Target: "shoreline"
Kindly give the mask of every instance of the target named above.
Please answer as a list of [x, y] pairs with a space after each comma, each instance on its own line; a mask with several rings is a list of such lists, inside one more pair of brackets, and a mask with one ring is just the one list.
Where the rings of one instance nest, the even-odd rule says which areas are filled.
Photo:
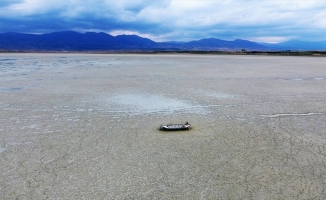
[[194, 54], [199, 55], [197, 54], [208, 55], [254, 55], [275, 56], [305, 56], [322, 57], [326, 57], [326, 51], [289, 51], [291, 50], [283, 51], [193, 51], [189, 50], [175, 51], [123, 51], [49, 51], [45, 50], [45, 51], [22, 50], [21, 50], [0, 50], [0, 54], [5, 53], [40, 53], [45, 54], [49, 53], [68, 54], [76, 54], [74, 53], [83, 54]]

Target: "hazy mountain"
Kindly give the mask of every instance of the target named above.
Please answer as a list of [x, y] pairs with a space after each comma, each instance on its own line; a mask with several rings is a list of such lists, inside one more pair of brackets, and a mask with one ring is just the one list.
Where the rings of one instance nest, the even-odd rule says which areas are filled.
[[326, 42], [322, 42], [318, 43], [314, 42], [292, 41], [276, 44], [278, 45], [264, 44], [259, 44], [251, 41], [236, 39], [238, 40], [230, 41], [212, 38], [207, 38], [199, 40], [187, 42], [179, 42], [175, 41], [171, 42], [156, 42], [149, 39], [140, 37], [136, 35], [122, 35], [114, 36], [104, 33], [100, 33], [88, 32], [84, 34], [72, 31], [64, 31], [38, 35], [34, 34], [12, 33], [4, 33], [0, 34], [0, 50], [25, 50], [48, 51], [93, 51], [102, 50], [125, 51], [129, 50], [133, 51], [178, 50], [243, 50], [283, 50], [287, 49], [296, 50], [304, 50], [308, 49], [317, 50], [322, 50], [326, 49]]
[[293, 40], [291, 40], [286, 42], [280, 43], [278, 45], [286, 48], [286, 47], [290, 49], [299, 50], [326, 50], [326, 41], [313, 42], [303, 41]]
[[203, 39], [195, 41], [191, 41], [184, 44], [181, 46], [185, 49], [196, 50], [239, 50], [243, 49], [250, 50], [267, 50], [268, 48], [262, 45], [252, 42], [246, 40], [242, 40], [238, 39], [233, 41], [229, 41], [212, 38], [206, 38], [208, 39]]
[[305, 41], [294, 40], [290, 40], [290, 41], [283, 42], [275, 44], [261, 43], [264, 46], [268, 47], [272, 49], [281, 50], [326, 50], [326, 41], [311, 42]]

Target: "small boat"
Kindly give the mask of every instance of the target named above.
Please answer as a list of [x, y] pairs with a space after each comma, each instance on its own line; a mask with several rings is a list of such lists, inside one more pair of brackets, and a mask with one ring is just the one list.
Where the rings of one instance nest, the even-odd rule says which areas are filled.
[[189, 130], [191, 129], [191, 125], [187, 122], [184, 124], [172, 124], [162, 125], [158, 128], [161, 130], [166, 131], [174, 131], [185, 130]]

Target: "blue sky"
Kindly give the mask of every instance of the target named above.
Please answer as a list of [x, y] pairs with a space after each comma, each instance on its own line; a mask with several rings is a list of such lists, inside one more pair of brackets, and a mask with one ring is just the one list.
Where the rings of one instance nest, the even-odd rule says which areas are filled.
[[104, 32], [112, 35], [129, 34], [136, 34], [157, 41], [187, 41], [213, 37], [226, 40], [245, 39], [257, 42], [264, 42], [275, 43], [290, 40], [326, 41], [326, 0], [0, 0], [0, 32], [46, 33], [58, 31], [71, 30], [81, 32], [91, 31], [96, 32]]

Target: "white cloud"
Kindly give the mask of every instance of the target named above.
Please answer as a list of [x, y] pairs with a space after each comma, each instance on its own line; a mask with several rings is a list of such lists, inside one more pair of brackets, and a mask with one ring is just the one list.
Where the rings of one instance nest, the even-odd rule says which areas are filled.
[[157, 42], [165, 41], [163, 40], [168, 36], [164, 34], [157, 35], [149, 34], [144, 33], [146, 34], [137, 31], [133, 31], [119, 30], [115, 30], [107, 33], [113, 36], [122, 35], [137, 35], [141, 37], [147, 38]]
[[[229, 38], [256, 38], [260, 40], [276, 41], [282, 38], [305, 37], [313, 38], [320, 37], [326, 39], [324, 35], [326, 27], [326, 1], [322, 0], [230, 0], [162, 0], [158, 1], [146, 0], [121, 0], [117, 1], [107, 0], [28, 0], [22, 1], [18, 0], [10, 1], [6, 0], [0, 7], [0, 19], [18, 20], [23, 18], [33, 20], [35, 16], [39, 19], [46, 18], [51, 15], [56, 16], [50, 21], [44, 21], [44, 23], [57, 22], [63, 26], [68, 22], [65, 29], [94, 30], [102, 30], [106, 32], [112, 32], [117, 31], [135, 33], [139, 35], [147, 36], [161, 40], [165, 37], [169, 39], [181, 40], [206, 37]], [[25, 32], [34, 32], [33, 27], [29, 27], [22, 21], [23, 27], [27, 27]], [[86, 28], [81, 26], [88, 23]]]
[[10, 5], [7, 10], [10, 14], [11, 12], [11, 16], [24, 16], [42, 14], [46, 14], [48, 11], [53, 10], [59, 9], [63, 7], [64, 4], [65, 6], [65, 1], [58, 1], [50, 0], [46, 1], [42, 0], [25, 0], [25, 1], [18, 3]]
[[271, 37], [265, 36], [267, 37], [253, 37], [243, 38], [251, 41], [260, 42], [262, 42], [274, 44], [287, 41], [288, 40], [293, 39], [295, 38], [286, 37], [278, 36], [280, 37], [274, 36], [269, 36]]

